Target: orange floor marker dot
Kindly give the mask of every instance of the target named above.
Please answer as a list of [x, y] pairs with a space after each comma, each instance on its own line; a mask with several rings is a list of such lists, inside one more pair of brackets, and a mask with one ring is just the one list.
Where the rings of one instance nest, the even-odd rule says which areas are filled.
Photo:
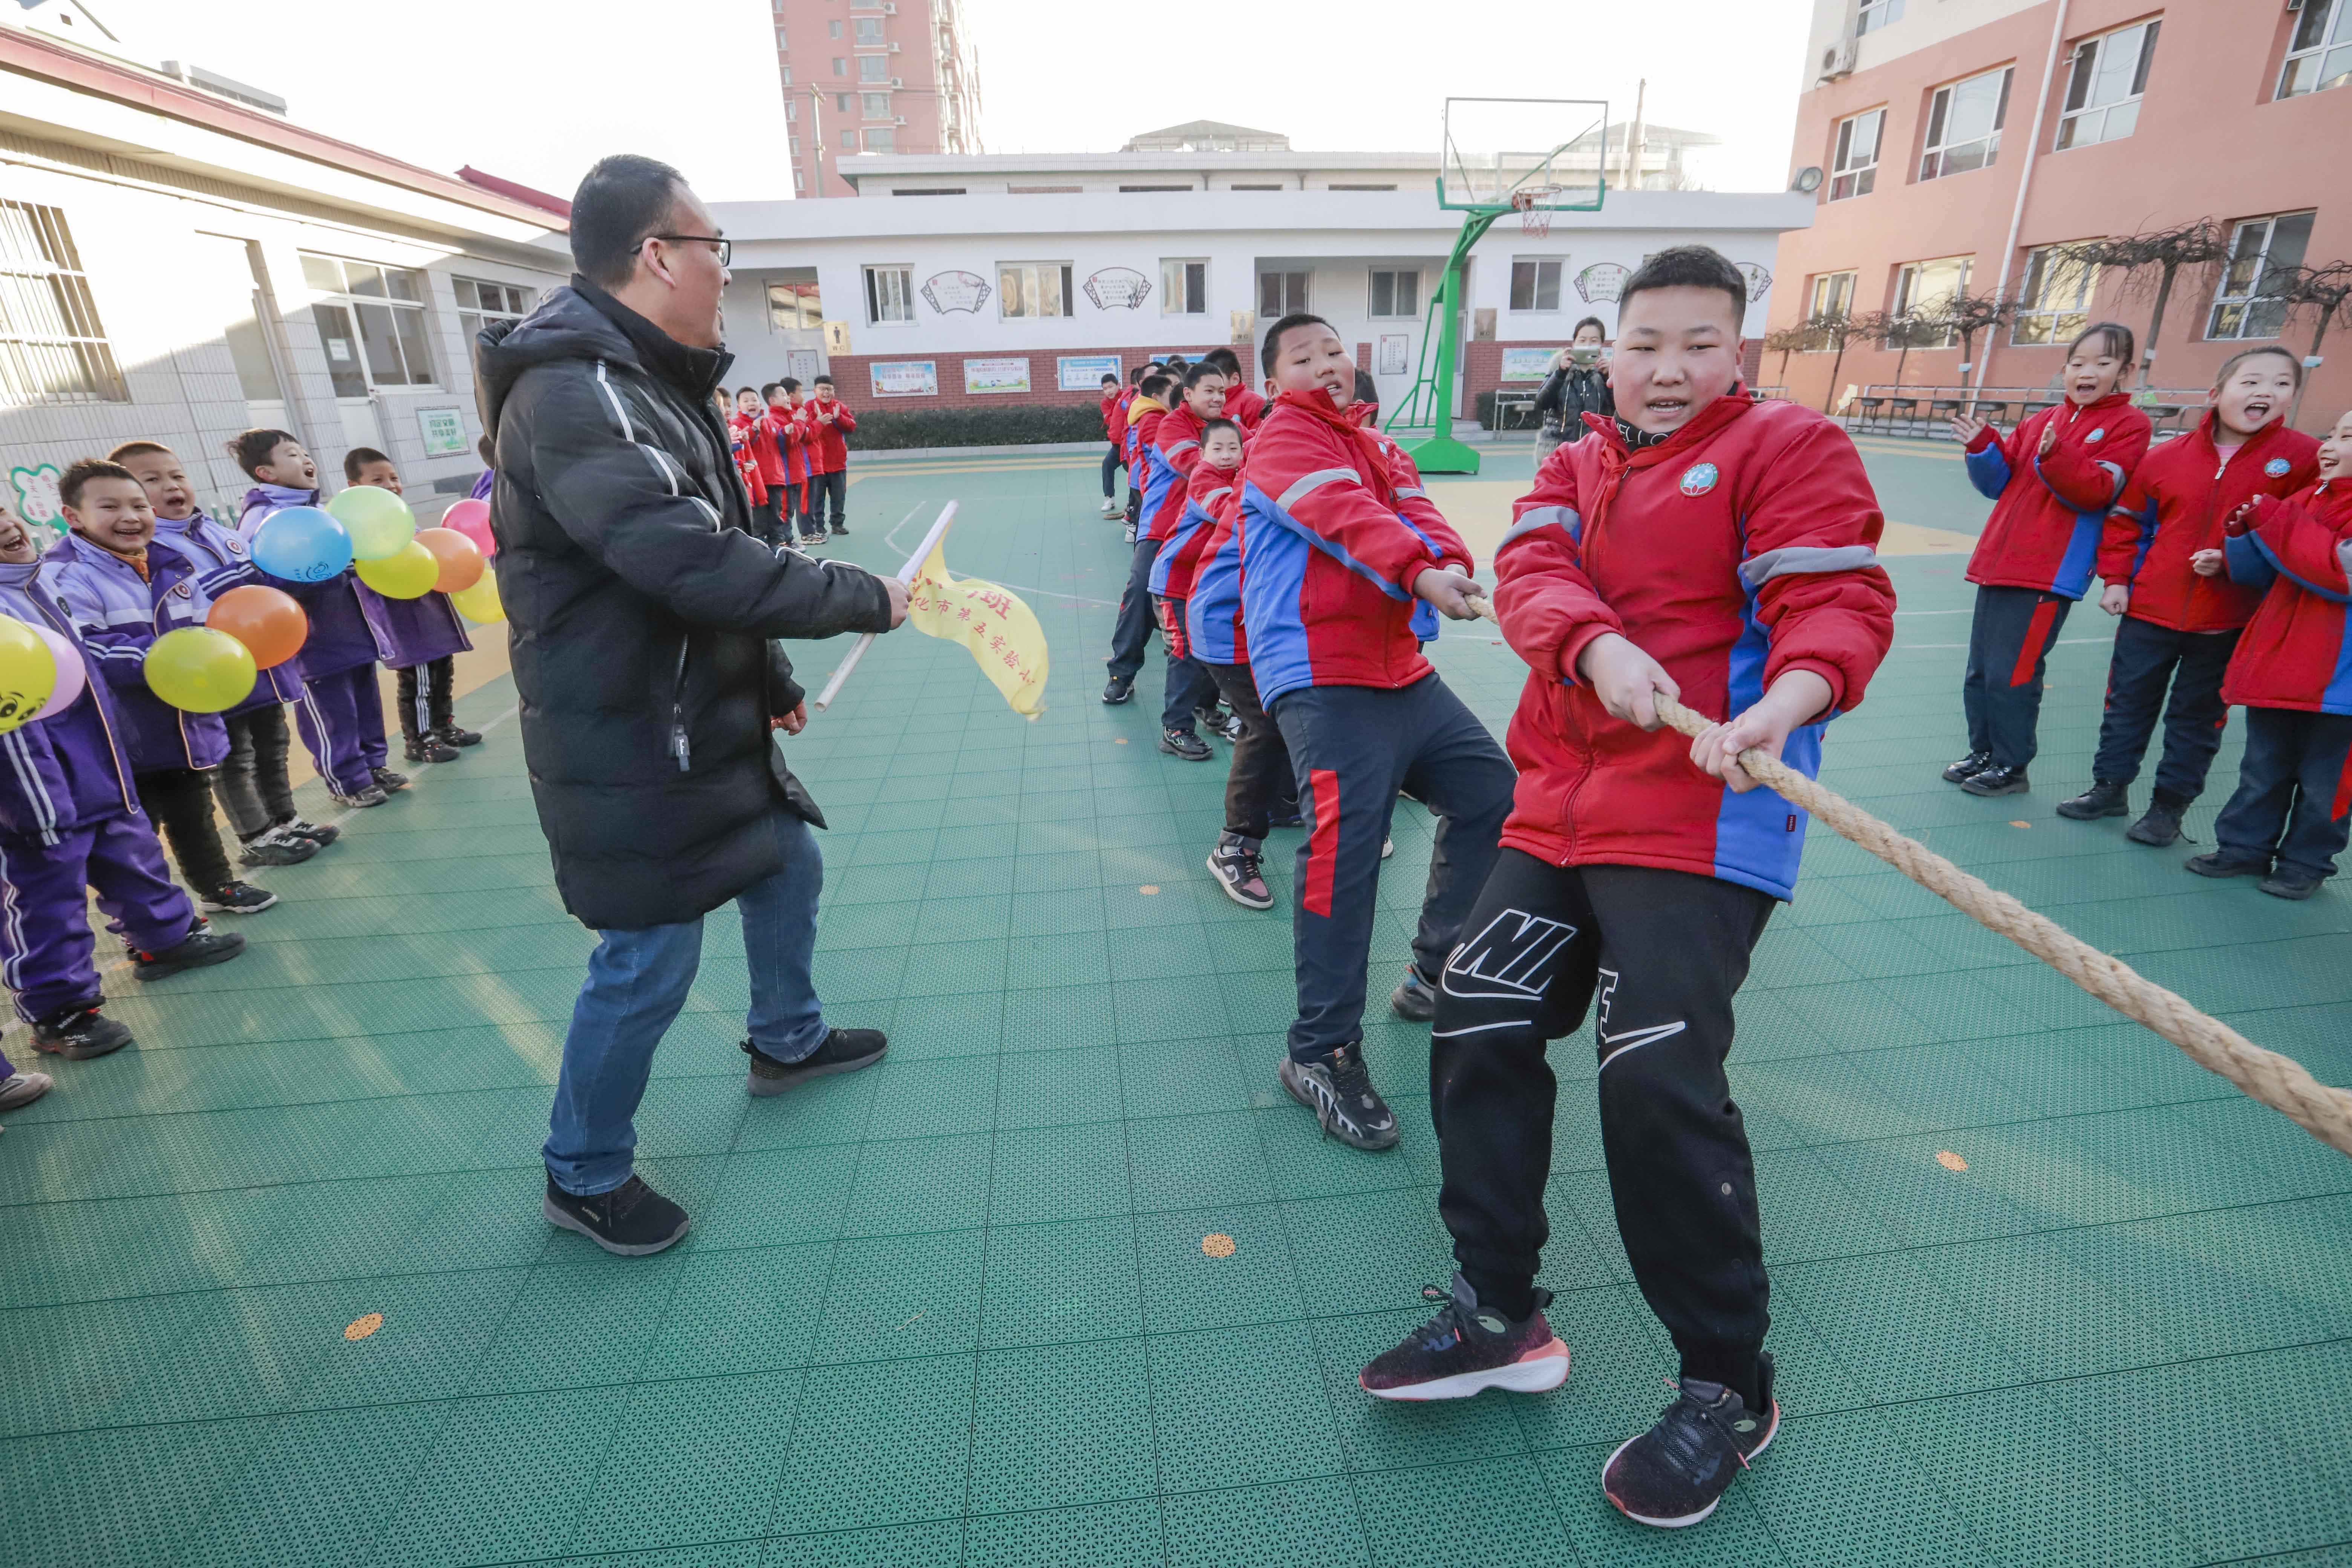
[[366, 1339], [379, 1331], [383, 1324], [383, 1315], [379, 1312], [369, 1312], [350, 1323], [343, 1331], [343, 1337], [348, 1341], [354, 1342]]
[[2029, 821], [2013, 819], [2008, 824], [2014, 828], [2028, 829], [2032, 826]]
[[1957, 1153], [1949, 1151], [1939, 1151], [1936, 1157], [1938, 1163], [1948, 1170], [1955, 1172], [1964, 1172], [1969, 1168], [1966, 1161]]
[[1157, 895], [1160, 890], [1159, 885], [1146, 884], [1140, 886], [1139, 890], [1141, 895], [1148, 896]]
[[1123, 745], [1129, 743], [1129, 739], [1122, 737], [1115, 739], [1114, 743]]
[[1201, 1249], [1208, 1256], [1213, 1258], [1223, 1258], [1232, 1256], [1237, 1248], [1233, 1237], [1221, 1233], [1211, 1233], [1203, 1237]]

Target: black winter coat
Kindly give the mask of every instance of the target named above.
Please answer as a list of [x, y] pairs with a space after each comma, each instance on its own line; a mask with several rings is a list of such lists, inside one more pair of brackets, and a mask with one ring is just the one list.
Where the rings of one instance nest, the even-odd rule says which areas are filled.
[[566, 909], [589, 928], [637, 929], [696, 919], [782, 868], [768, 817], [781, 808], [822, 826], [814, 804], [785, 767], [768, 722], [802, 700], [789, 661], [768, 639], [888, 629], [888, 596], [880, 580], [853, 565], [765, 546], [748, 531], [751, 509], [710, 399], [732, 356], [684, 345], [578, 276], [520, 322], [492, 324], [478, 339], [478, 393], [483, 426], [497, 445], [491, 510], [498, 585], [507, 612], [523, 745], [539, 814]]
[[1569, 439], [1580, 438], [1584, 432], [1582, 416], [1588, 412], [1613, 417], [1615, 411], [1613, 395], [1605, 372], [1600, 368], [1574, 369], [1564, 363], [1551, 372], [1537, 395], [1536, 409], [1546, 429], [1564, 430]]

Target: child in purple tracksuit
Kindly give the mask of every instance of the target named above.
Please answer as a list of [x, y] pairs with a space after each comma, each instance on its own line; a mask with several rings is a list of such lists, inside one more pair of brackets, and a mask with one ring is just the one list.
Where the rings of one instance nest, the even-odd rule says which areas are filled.
[[[376, 644], [361, 609], [355, 575], [351, 571], [319, 583], [298, 583], [272, 577], [269, 583], [299, 600], [310, 620], [309, 636], [297, 659], [304, 689], [297, 707], [298, 726], [320, 775], [337, 803], [355, 808], [383, 805], [390, 792], [407, 786], [407, 778], [386, 768], [388, 751], [375, 669]], [[257, 530], [280, 509], [319, 504], [316, 464], [296, 437], [280, 429], [252, 429], [232, 440], [227, 450], [255, 484], [244, 499], [236, 532], [250, 547]]]
[[[383, 664], [397, 673], [399, 717], [407, 762], [444, 763], [459, 759], [458, 748], [479, 743], [482, 736], [456, 725], [452, 710], [455, 653], [473, 647], [449, 596], [435, 590], [411, 600], [389, 599], [362, 582], [354, 586]], [[343, 465], [347, 484], [375, 486], [401, 495], [402, 485], [392, 459], [374, 448], [361, 447], [347, 451]]]
[[[246, 866], [299, 864], [339, 836], [339, 828], [307, 823], [296, 812], [288, 769], [289, 729], [284, 704], [299, 700], [302, 686], [295, 659], [259, 671], [250, 698], [222, 714], [228, 742], [227, 754], [212, 774], [213, 793], [240, 840], [239, 861]], [[200, 507], [181, 461], [170, 448], [152, 440], [134, 440], [117, 447], [108, 458], [130, 469], [145, 489], [155, 515], [156, 535], [193, 560], [199, 571], [198, 588], [209, 601], [241, 584], [271, 583], [252, 562], [245, 542], [227, 526], [209, 518]]]
[[256, 913], [275, 904], [276, 895], [235, 878], [216, 828], [210, 775], [227, 752], [226, 731], [218, 714], [184, 711], [163, 701], [148, 687], [143, 660], [156, 639], [166, 632], [202, 625], [211, 602], [200, 588], [197, 563], [174, 545], [155, 537], [154, 517], [143, 488], [125, 467], [103, 459], [87, 458], [69, 466], [58, 481], [64, 516], [72, 531], [47, 556], [58, 595], [65, 600], [92, 658], [90, 674], [109, 684], [125, 727], [134, 781], [143, 809], [169, 842], [182, 874], [208, 912]]
[[[150, 980], [236, 957], [246, 945], [242, 935], [212, 932], [171, 878], [134, 782], [124, 724], [109, 681], [98, 674], [102, 650], [79, 641], [74, 615], [58, 591], [58, 566], [41, 562], [26, 524], [0, 504], [0, 614], [47, 630], [75, 645], [92, 675], [73, 703], [0, 736], [0, 891], [10, 918], [0, 921], [0, 972], [38, 1050], [74, 1060], [97, 1057], [132, 1042], [129, 1029], [105, 1016], [87, 909], [88, 889], [96, 888], [101, 909], [131, 946], [137, 978]], [[47, 1074], [18, 1074], [0, 1057], [0, 1110], [27, 1102], [49, 1087]]]

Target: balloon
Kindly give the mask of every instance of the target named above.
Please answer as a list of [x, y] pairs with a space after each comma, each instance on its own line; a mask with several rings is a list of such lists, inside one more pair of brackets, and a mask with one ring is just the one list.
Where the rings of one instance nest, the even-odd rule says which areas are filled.
[[258, 675], [253, 654], [236, 637], [212, 628], [190, 626], [170, 631], [158, 637], [144, 656], [143, 669], [150, 690], [170, 705], [192, 712], [219, 712], [235, 706], [249, 696]]
[[44, 720], [64, 712], [77, 701], [86, 684], [86, 667], [77, 647], [71, 639], [45, 626], [34, 625], [31, 628], [47, 646], [57, 667], [57, 678], [53, 690], [34, 714], [35, 720]]
[[486, 572], [473, 586], [450, 595], [452, 604], [469, 620], [478, 624], [490, 624], [504, 620], [506, 615], [499, 596], [496, 576]]
[[206, 626], [234, 637], [247, 647], [259, 669], [272, 668], [293, 658], [306, 640], [309, 627], [307, 616], [298, 601], [281, 591], [256, 583], [229, 589], [215, 601], [206, 617]]
[[49, 646], [28, 623], [0, 616], [0, 733], [14, 730], [32, 719], [54, 691], [59, 672]]
[[352, 542], [342, 524], [326, 511], [314, 507], [291, 507], [275, 513], [257, 529], [251, 539], [251, 555], [257, 565], [268, 575], [290, 582], [315, 583], [335, 577], [351, 565], [353, 556]]
[[439, 526], [459, 533], [471, 540], [486, 558], [497, 553], [497, 542], [491, 529], [489, 505], [485, 500], [467, 499], [453, 503], [443, 515]]
[[438, 564], [438, 575], [435, 585], [441, 593], [453, 594], [469, 588], [481, 578], [487, 566], [482, 552], [469, 537], [444, 526], [419, 531], [415, 541], [433, 553]]
[[395, 553], [378, 559], [360, 558], [355, 566], [361, 581], [387, 599], [404, 600], [418, 598], [434, 588], [441, 569], [440, 562], [425, 545], [411, 538]]
[[397, 553], [413, 537], [416, 530], [414, 515], [399, 496], [387, 489], [370, 485], [353, 485], [334, 497], [326, 509], [345, 529], [351, 536], [353, 558], [360, 561], [386, 559]]

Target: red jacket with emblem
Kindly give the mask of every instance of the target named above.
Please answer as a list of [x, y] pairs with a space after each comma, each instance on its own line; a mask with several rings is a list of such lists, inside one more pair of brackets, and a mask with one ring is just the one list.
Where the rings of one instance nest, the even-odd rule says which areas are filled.
[[2263, 598], [2261, 590], [2235, 583], [2226, 575], [2200, 576], [2192, 570], [2189, 558], [2199, 551], [2223, 548], [2225, 521], [2246, 501], [2259, 496], [2286, 497], [2315, 482], [2318, 442], [2278, 420], [2260, 430], [2224, 458], [2213, 439], [2219, 416], [2210, 412], [2195, 431], [2156, 447], [2140, 463], [2106, 522], [2097, 559], [2097, 574], [2106, 584], [2129, 586], [2128, 616], [2177, 631], [2210, 634], [2247, 626]]
[[1176, 531], [1184, 516], [1189, 478], [1200, 460], [1200, 441], [1203, 420], [1181, 400], [1174, 407], [1156, 416], [1147, 415], [1143, 426], [1143, 494], [1139, 537], [1166, 541]]
[[[801, 409], [810, 458], [810, 472], [820, 475], [841, 471], [847, 467], [847, 451], [845, 436], [856, 428], [854, 415], [838, 399], [821, 401], [813, 399]], [[816, 417], [820, 413], [831, 416], [832, 423], [824, 424]]]
[[1817, 774], [1823, 721], [1857, 705], [1891, 641], [1895, 591], [1874, 555], [1884, 519], [1851, 438], [1822, 415], [1789, 402], [1757, 403], [1738, 389], [1703, 409], [1666, 441], [1629, 454], [1612, 419], [1586, 416], [1591, 437], [1558, 447], [1540, 468], [1496, 556], [1496, 604], [1507, 638], [1531, 668], [1506, 742], [1521, 776], [1501, 841], [1555, 865], [1613, 864], [1657, 867], [1722, 879], [1790, 899], [1801, 859], [1804, 813], [1764, 788], [1739, 795], [1690, 765], [1688, 742], [1669, 728], [1648, 732], [1610, 716], [1576, 672], [1576, 658], [1603, 632], [1621, 633], [1655, 658], [1679, 684], [1682, 702], [1704, 715], [1737, 716], [1786, 671], [1811, 669], [1830, 685], [1830, 711], [1790, 733], [1782, 757], [1809, 777]]
[[[2149, 445], [2151, 427], [2147, 417], [2119, 393], [2085, 405], [2063, 403], [2027, 417], [2004, 441], [1990, 427], [1979, 433], [1967, 450], [1965, 466], [1972, 485], [1997, 502], [1970, 558], [1966, 580], [1979, 584], [2031, 588], [2080, 600], [2087, 589], [2108, 511], [2121, 495]], [[2046, 456], [2038, 455], [2043, 433], [2055, 426], [2056, 443]]]
[[753, 505], [764, 505], [769, 489], [757, 451], [758, 426], [762, 422], [756, 417], [739, 413], [730, 416], [730, 456]]
[[797, 405], [771, 405], [768, 415], [775, 425], [777, 444], [784, 467], [784, 484], [803, 485], [808, 478], [807, 436]]
[[2231, 521], [2225, 553], [2230, 575], [2240, 583], [2263, 589], [2263, 597], [2231, 658], [2223, 684], [2223, 698], [2231, 704], [2352, 715], [2352, 480], [2326, 479], [2289, 499], [2260, 498], [2249, 518]]
[[1100, 400], [1100, 407], [1106, 438], [1115, 444], [1118, 443], [1125, 428], [1120, 416], [1124, 406], [1126, 393], [1124, 389], [1114, 389], [1103, 395]]
[[764, 486], [771, 489], [787, 482], [787, 468], [781, 444], [783, 438], [782, 426], [771, 410], [749, 416], [740, 412], [730, 417], [730, 429], [754, 461]]
[[1254, 432], [1263, 421], [1270, 405], [1263, 395], [1241, 384], [1237, 383], [1227, 390], [1223, 416], [1234, 421], [1246, 433]]

